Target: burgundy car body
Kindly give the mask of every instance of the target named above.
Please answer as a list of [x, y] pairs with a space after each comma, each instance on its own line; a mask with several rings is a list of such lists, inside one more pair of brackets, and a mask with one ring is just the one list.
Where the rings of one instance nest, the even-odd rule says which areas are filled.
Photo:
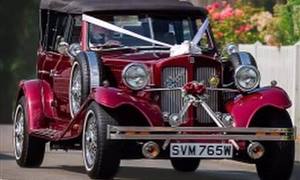
[[[131, 49], [126, 49], [107, 51], [101, 51], [97, 52], [102, 61], [104, 67], [110, 71], [110, 76], [115, 80], [104, 86], [100, 86], [92, 89], [90, 94], [81, 107], [79, 112], [72, 118], [69, 106], [69, 92], [73, 57], [53, 51], [49, 51], [41, 44], [38, 51], [37, 66], [37, 79], [20, 81], [19, 87], [18, 98], [25, 96], [27, 104], [26, 107], [28, 123], [28, 132], [33, 136], [53, 142], [59, 142], [63, 143], [67, 140], [75, 140], [81, 137], [83, 128], [84, 118], [88, 105], [93, 101], [115, 113], [123, 110], [136, 112], [141, 119], [135, 124], [129, 124], [132, 126], [139, 126], [142, 124], [146, 127], [169, 127], [169, 124], [163, 119], [162, 100], [162, 95], [160, 91], [148, 91], [152, 89], [161, 88], [164, 82], [163, 77], [163, 70], [167, 68], [178, 67], [185, 68], [187, 73], [187, 82], [198, 81], [202, 80], [197, 78], [197, 70], [203, 68], [211, 68], [215, 71], [214, 75], [220, 78], [220, 83], [215, 87], [221, 91], [209, 91], [216, 94], [210, 94], [216, 99], [210, 100], [211, 105], [214, 105], [215, 111], [219, 111], [230, 115], [233, 119], [233, 127], [240, 128], [246, 128], [250, 127], [256, 113], [266, 108], [273, 107], [275, 111], [285, 110], [291, 106], [291, 102], [288, 96], [283, 89], [274, 86], [258, 88], [248, 92], [244, 92], [235, 88], [229, 92], [223, 87], [225, 68], [215, 44], [210, 28], [207, 32], [213, 47], [210, 51], [199, 54], [187, 54], [171, 57], [169, 52], [147, 52]], [[137, 91], [132, 90], [125, 85], [123, 81], [122, 72], [126, 66], [132, 63], [140, 63], [146, 65], [150, 72], [151, 76], [149, 84], [145, 89]], [[198, 122], [197, 117], [202, 115], [195, 107], [190, 107], [187, 112], [186, 121], [181, 127], [205, 127], [207, 126], [216, 127], [213, 121], [205, 122]], [[88, 22], [82, 21], [80, 27], [80, 39], [82, 52], [90, 51], [88, 41]], [[240, 148], [245, 150], [244, 141], [239, 141]], [[126, 125], [126, 120], [132, 116], [127, 117], [122, 117], [122, 123]], [[225, 95], [231, 96], [228, 98], [224, 98]], [[210, 139], [205, 142], [212, 142]]]
[[[89, 101], [94, 100], [98, 103], [106, 107], [113, 109], [128, 105], [142, 113], [150, 126], [164, 126], [164, 122], [162, 118], [159, 106], [159, 102], [152, 102], [151, 93], [142, 91], [137, 93], [132, 91], [122, 84], [121, 70], [127, 65], [132, 62], [142, 61], [148, 65], [155, 76], [151, 80], [151, 84], [156, 85], [161, 83], [161, 69], [168, 66], [175, 66], [186, 67], [190, 73], [188, 76], [188, 81], [193, 81], [193, 68], [196, 66], [215, 66], [219, 68], [218, 72], [220, 76], [222, 71], [220, 62], [213, 58], [208, 56], [200, 56], [194, 57], [190, 56], [184, 56], [169, 58], [167, 54], [161, 54], [162, 58], [156, 57], [152, 54], [134, 54], [123, 56], [125, 55], [116, 56], [116, 54], [104, 56], [103, 61], [106, 66], [110, 67], [119, 83], [118, 87], [112, 88], [101, 87], [94, 89], [90, 97]], [[69, 85], [68, 79], [71, 67], [71, 60], [58, 54], [50, 55], [53, 59], [44, 59], [41, 51], [38, 59], [43, 62], [44, 67], [39, 66], [39, 79], [35, 80], [23, 81], [19, 84], [20, 90], [19, 94], [24, 94], [27, 99], [28, 105], [28, 115], [30, 131], [34, 134], [35, 130], [49, 128], [60, 131], [77, 127], [82, 125], [82, 119], [77, 120], [77, 123], [73, 123], [77, 118], [71, 119], [70, 115], [66, 113], [59, 113], [68, 109], [68, 104], [63, 105], [58, 108], [53, 107], [54, 100], [54, 96], [61, 99], [64, 103], [68, 102], [67, 96]], [[248, 94], [242, 95], [238, 95], [230, 101], [226, 103], [225, 108], [234, 118], [236, 127], [249, 127], [252, 117], [261, 109], [268, 106], [280, 109], [286, 109], [290, 107], [291, 103], [286, 93], [281, 88], [265, 87]], [[58, 137], [50, 138], [48, 140], [59, 140], [79, 137], [82, 131], [78, 131]], [[57, 74], [53, 78], [53, 84], [49, 83], [49, 75], [42, 72], [49, 72], [54, 69]], [[196, 57], [197, 60], [192, 65], [189, 60]], [[192, 125], [194, 120], [192, 117], [187, 125]]]

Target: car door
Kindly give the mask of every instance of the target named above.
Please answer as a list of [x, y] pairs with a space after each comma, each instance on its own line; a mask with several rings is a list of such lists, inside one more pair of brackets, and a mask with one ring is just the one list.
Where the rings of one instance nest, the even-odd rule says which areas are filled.
[[60, 53], [58, 51], [58, 47], [60, 42], [65, 41], [69, 39], [71, 26], [72, 20], [71, 22], [72, 17], [69, 15], [52, 11], [48, 13], [48, 22], [45, 34], [47, 34], [45, 38], [45, 43], [44, 51], [39, 54], [41, 63], [39, 63], [42, 71], [39, 71], [41, 79], [46, 80], [50, 85], [53, 91], [54, 95], [54, 99], [53, 106], [55, 110], [56, 114], [56, 119], [63, 121], [69, 121], [70, 119], [68, 104], [68, 99], [69, 79], [71, 68], [72, 58], [66, 54]]

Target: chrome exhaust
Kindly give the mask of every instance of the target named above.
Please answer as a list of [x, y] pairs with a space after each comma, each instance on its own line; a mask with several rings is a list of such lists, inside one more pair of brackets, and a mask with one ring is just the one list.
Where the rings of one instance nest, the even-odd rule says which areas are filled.
[[142, 148], [142, 152], [144, 156], [145, 157], [151, 159], [152, 159], [156, 158], [159, 154], [160, 152], [160, 148], [158, 144], [152, 141], [148, 141], [150, 142], [146, 142], [143, 146]]
[[247, 152], [250, 158], [254, 159], [255, 160], [260, 159], [265, 153], [265, 149], [263, 145], [261, 143], [257, 142], [252, 142], [248, 145]]

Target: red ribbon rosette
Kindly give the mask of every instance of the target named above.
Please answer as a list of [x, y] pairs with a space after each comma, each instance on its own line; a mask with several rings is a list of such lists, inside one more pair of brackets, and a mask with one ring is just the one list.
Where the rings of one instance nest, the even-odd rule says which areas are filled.
[[195, 82], [190, 82], [186, 84], [183, 87], [183, 91], [187, 94], [197, 95], [201, 95], [205, 93], [206, 91], [206, 87], [203, 83]]

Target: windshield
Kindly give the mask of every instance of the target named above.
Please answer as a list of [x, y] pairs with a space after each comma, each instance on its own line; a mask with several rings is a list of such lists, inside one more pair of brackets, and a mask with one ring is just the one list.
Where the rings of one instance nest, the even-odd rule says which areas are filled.
[[[200, 19], [197, 19], [189, 17], [174, 17], [150, 16], [126, 15], [128, 16], [122, 15], [123, 16], [97, 17], [100, 19], [109, 23], [143, 36], [149, 38], [165, 43], [172, 45], [176, 44], [180, 44], [186, 41], [191, 41], [202, 23]], [[149, 42], [136, 38], [136, 37], [127, 35], [92, 24], [89, 24], [89, 44], [90, 48], [105, 47], [103, 46], [110, 47], [122, 46], [137, 47], [141, 47], [156, 46]], [[202, 45], [200, 46], [207, 46], [208, 41], [204, 37], [204, 41], [201, 41]]]

